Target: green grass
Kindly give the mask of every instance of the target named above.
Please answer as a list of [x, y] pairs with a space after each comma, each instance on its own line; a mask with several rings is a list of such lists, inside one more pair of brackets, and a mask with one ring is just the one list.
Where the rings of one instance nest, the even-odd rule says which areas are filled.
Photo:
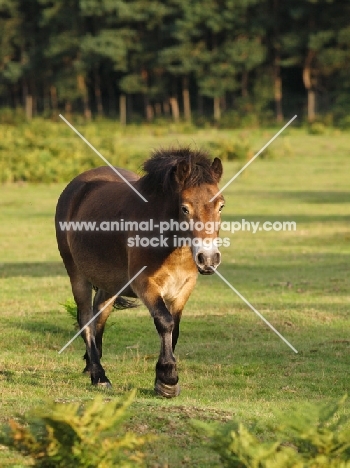
[[[190, 145], [194, 148], [210, 150], [214, 156], [218, 156], [225, 160], [245, 159], [251, 156], [278, 131], [276, 129], [247, 131], [249, 130], [219, 130], [214, 128], [196, 129], [190, 125], [182, 123], [178, 124], [144, 126], [136, 125], [121, 127], [118, 123], [108, 120], [97, 122], [83, 123], [77, 119], [72, 121], [77, 129], [114, 165], [138, 171], [151, 151], [162, 146], [171, 146], [176, 147], [182, 144]], [[21, 123], [17, 126], [0, 124], [0, 183], [23, 181], [37, 183], [68, 182], [78, 173], [100, 165], [101, 161], [63, 121], [54, 122], [37, 117], [30, 122]], [[297, 123], [293, 122], [293, 128], [288, 127], [273, 145], [264, 151], [262, 158], [281, 157], [289, 157], [295, 153], [295, 143], [302, 151], [302, 155], [314, 153], [313, 140], [309, 139], [309, 148], [305, 148], [305, 134], [295, 129]], [[335, 150], [346, 151], [348, 143], [348, 136], [335, 129], [326, 128], [325, 134], [317, 137], [317, 148], [325, 152]]]
[[[179, 342], [176, 350], [182, 393], [176, 400], [163, 400], [153, 395], [154, 368], [159, 350], [159, 342], [152, 320], [144, 307], [128, 311], [114, 312], [108, 323], [105, 335], [103, 363], [114, 387], [105, 398], [119, 395], [134, 386], [139, 390], [128, 427], [140, 433], [150, 432], [159, 435], [159, 439], [148, 451], [148, 467], [219, 466], [217, 457], [193, 431], [189, 423], [190, 418], [225, 421], [233, 415], [248, 425], [254, 419], [260, 420], [261, 438], [269, 437], [263, 425], [274, 418], [275, 410], [285, 412], [298, 402], [337, 399], [348, 391], [350, 358], [349, 315], [350, 298], [349, 277], [350, 241], [349, 134], [333, 132], [327, 135], [308, 136], [301, 130], [290, 129], [287, 134], [273, 144], [273, 157], [256, 160], [224, 193], [227, 202], [222, 220], [297, 221], [297, 232], [238, 232], [230, 234], [231, 246], [222, 250], [221, 272], [300, 352], [294, 354], [217, 276], [201, 277], [184, 311]], [[79, 338], [60, 356], [57, 351], [75, 334], [74, 324], [62, 305], [71, 295], [69, 281], [57, 252], [53, 222], [56, 201], [64, 185], [2, 185], [0, 203], [0, 293], [2, 309], [0, 371], [1, 399], [0, 422], [52, 399], [56, 401], [87, 401], [99, 392], [81, 372], [83, 368], [83, 343]], [[124, 144], [153, 148], [175, 142], [203, 144], [208, 136], [203, 130], [193, 135], [156, 135], [144, 129], [139, 135], [125, 136]], [[263, 130], [250, 134], [252, 146], [257, 149], [276, 132]], [[0, 453], [0, 464], [7, 466], [24, 463], [4, 449]], [[245, 162], [225, 163], [224, 182], [230, 179]], [[226, 138], [239, 132], [208, 130]]]

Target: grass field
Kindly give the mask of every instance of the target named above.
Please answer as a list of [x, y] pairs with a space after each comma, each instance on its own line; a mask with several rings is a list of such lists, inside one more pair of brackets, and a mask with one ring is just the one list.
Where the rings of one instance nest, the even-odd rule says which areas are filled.
[[[276, 221], [297, 221], [296, 232], [238, 232], [230, 234], [231, 246], [222, 250], [221, 274], [251, 302], [299, 351], [296, 355], [217, 277], [200, 277], [183, 315], [180, 338], [176, 352], [182, 392], [175, 400], [162, 400], [153, 394], [154, 368], [159, 349], [158, 338], [153, 323], [144, 307], [128, 311], [114, 312], [108, 323], [105, 335], [103, 363], [114, 387], [105, 398], [120, 395], [134, 386], [139, 390], [127, 427], [139, 433], [152, 432], [160, 437], [147, 454], [147, 465], [151, 467], [219, 467], [219, 461], [188, 424], [191, 418], [224, 421], [234, 416], [247, 424], [258, 418], [262, 439], [269, 436], [264, 427], [265, 423], [274, 419], [276, 411], [288, 412], [295, 405], [307, 401], [325, 401], [342, 396], [349, 391], [350, 341], [349, 328], [350, 288], [349, 284], [350, 224], [350, 134], [341, 133], [309, 136], [301, 130], [291, 130], [274, 144], [274, 157], [256, 160], [225, 192], [226, 205], [222, 220]], [[17, 185], [1, 185], [0, 209], [0, 292], [2, 312], [0, 370], [1, 392], [0, 423], [53, 399], [62, 402], [91, 400], [98, 391], [81, 372], [83, 368], [83, 343], [79, 338], [60, 356], [57, 351], [75, 334], [74, 324], [61, 304], [71, 297], [69, 282], [56, 247], [53, 220], [56, 201], [64, 185]], [[202, 144], [203, 132], [192, 135], [134, 135], [131, 144], [155, 147], [180, 142]], [[0, 466], [20, 466], [25, 462], [3, 448], [0, 452]], [[251, 136], [256, 149], [273, 135], [274, 131], [254, 131]], [[232, 162], [225, 164], [224, 182], [232, 177], [244, 163]], [[227, 139], [231, 132], [221, 132]]]

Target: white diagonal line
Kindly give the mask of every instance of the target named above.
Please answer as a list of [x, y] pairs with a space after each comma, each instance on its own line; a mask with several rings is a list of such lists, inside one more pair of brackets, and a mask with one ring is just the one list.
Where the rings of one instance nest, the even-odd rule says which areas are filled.
[[243, 295], [239, 293], [239, 291], [230, 284], [218, 271], [213, 268], [212, 268], [217, 275], [246, 303], [269, 327], [290, 347], [295, 353], [299, 353], [298, 352], [280, 333], [264, 318], [262, 314], [258, 311], [245, 299]]
[[143, 196], [118, 170], [98, 151], [67, 119], [60, 114], [59, 115], [59, 116], [77, 135], [96, 153], [114, 172], [118, 174], [119, 177], [123, 179], [123, 180], [134, 192], [138, 194], [141, 199], [146, 202], [148, 202], [149, 201], [145, 198]]
[[237, 173], [221, 188], [219, 192], [215, 193], [217, 194], [211, 198], [210, 201], [211, 202], [229, 185], [251, 164], [277, 137], [283, 132], [286, 127], [287, 127], [296, 119], [297, 115], [295, 115], [292, 119], [269, 140], [259, 151], [259, 152], [255, 154], [253, 158], [249, 160], [247, 164], [245, 164], [241, 170]]
[[98, 313], [91, 318], [74, 336], [73, 338], [66, 343], [58, 353], [59, 354], [60, 354], [79, 336], [83, 331], [86, 328], [111, 304], [122, 292], [125, 288], [131, 284], [132, 282], [147, 266], [143, 266], [119, 291], [100, 309]]

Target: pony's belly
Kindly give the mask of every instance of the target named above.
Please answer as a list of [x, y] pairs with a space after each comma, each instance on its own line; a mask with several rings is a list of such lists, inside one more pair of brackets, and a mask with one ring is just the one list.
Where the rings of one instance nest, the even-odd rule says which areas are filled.
[[[101, 259], [87, 253], [83, 255], [74, 255], [74, 261], [78, 268], [84, 275], [87, 280], [93, 285], [110, 293], [115, 294], [126, 285], [129, 279], [127, 273], [127, 264], [123, 258], [112, 255], [108, 262], [104, 258], [103, 262]], [[132, 292], [131, 288], [127, 288], [123, 291], [123, 295], [131, 294]]]

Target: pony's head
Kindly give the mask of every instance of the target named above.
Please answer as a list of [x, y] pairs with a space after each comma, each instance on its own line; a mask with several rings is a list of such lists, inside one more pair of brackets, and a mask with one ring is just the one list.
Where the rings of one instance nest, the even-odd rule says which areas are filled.
[[182, 161], [178, 164], [175, 175], [176, 180], [180, 189], [179, 218], [180, 222], [187, 222], [192, 239], [191, 246], [193, 257], [199, 272], [205, 275], [212, 274], [220, 263], [221, 259], [221, 255], [219, 249], [220, 242], [218, 237], [221, 219], [221, 212], [224, 206], [224, 200], [221, 194], [215, 197], [219, 193], [218, 184], [223, 172], [221, 161], [217, 158], [211, 163], [203, 158], [199, 161], [195, 159], [188, 161]]
[[152, 158], [143, 165], [146, 173], [145, 183], [153, 190], [157, 190], [164, 196], [171, 193], [177, 196], [173, 198], [178, 202], [177, 215], [180, 226], [186, 226], [179, 234], [189, 241], [193, 258], [200, 273], [206, 275], [212, 274], [220, 263], [221, 259], [219, 248], [220, 244], [219, 233], [221, 211], [224, 205], [224, 200], [219, 191], [218, 184], [221, 178], [223, 170], [221, 160], [217, 158], [212, 162], [203, 151], [193, 151], [188, 148], [160, 150], [154, 154]]

